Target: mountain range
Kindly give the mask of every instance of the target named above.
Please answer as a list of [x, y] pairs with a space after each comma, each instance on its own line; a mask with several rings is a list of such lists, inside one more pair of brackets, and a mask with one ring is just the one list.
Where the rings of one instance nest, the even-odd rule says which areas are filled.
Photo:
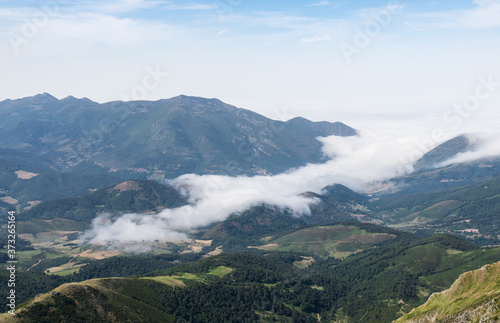
[[[451, 158], [477, 148], [477, 142], [464, 135], [453, 138], [432, 149], [413, 165], [413, 172], [387, 180], [382, 187], [373, 192], [361, 193], [339, 184], [328, 185], [319, 192], [304, 191], [299, 195], [312, 201], [309, 214], [299, 216], [291, 210], [262, 202], [185, 233], [188, 239], [176, 241], [131, 242], [115, 247], [89, 244], [85, 234], [96, 220], [109, 224], [128, 212], [136, 215], [135, 222], [146, 221], [163, 210], [187, 207], [196, 202], [168, 180], [187, 173], [238, 176], [270, 175], [284, 172], [292, 168], [326, 161], [319, 136], [357, 136], [357, 130], [339, 122], [315, 122], [299, 117], [287, 121], [273, 120], [253, 112], [226, 104], [216, 99], [181, 96], [165, 100], [97, 103], [90, 100], [71, 97], [59, 100], [45, 93], [31, 97], [0, 102], [0, 202], [0, 211], [17, 210], [16, 235], [18, 298], [17, 315], [4, 314], [0, 319], [7, 322], [85, 322], [91, 320], [106, 322], [246, 322], [259, 321], [282, 322], [388, 322], [399, 318], [406, 322], [449, 321], [468, 318], [498, 320], [496, 290], [499, 280], [500, 242], [498, 214], [500, 210], [500, 158], [490, 158], [464, 163], [443, 164]], [[9, 260], [5, 251], [8, 240], [0, 238], [0, 262]], [[0, 283], [4, 286], [10, 273], [0, 268]], [[7, 221], [2, 217], [0, 223], [4, 229]]]
[[86, 168], [97, 165], [107, 172], [128, 171], [149, 176], [164, 176], [170, 178], [186, 173], [209, 174], [243, 174], [276, 173], [322, 160], [321, 143], [314, 138], [321, 136], [355, 136], [357, 131], [341, 123], [313, 122], [299, 117], [285, 122], [267, 118], [254, 112], [229, 105], [215, 99], [181, 96], [159, 101], [138, 101], [124, 102], [118, 101], [100, 104], [85, 98], [81, 99], [70, 97], [59, 100], [45, 93], [31, 97], [15, 100], [0, 101], [0, 134], [3, 138], [0, 148], [32, 153], [55, 162], [64, 170], [87, 164]]

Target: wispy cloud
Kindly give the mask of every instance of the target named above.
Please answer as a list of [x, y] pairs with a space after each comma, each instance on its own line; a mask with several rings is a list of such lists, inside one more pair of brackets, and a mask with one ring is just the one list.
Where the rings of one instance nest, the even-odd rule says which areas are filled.
[[224, 29], [217, 32], [217, 37], [219, 37], [225, 34], [229, 33], [229, 29]]
[[309, 37], [305, 37], [301, 39], [301, 42], [306, 43], [312, 43], [326, 41], [330, 39], [331, 38], [330, 35], [320, 36], [316, 35], [316, 36]]
[[208, 4], [195, 4], [197, 3], [189, 4], [172, 4], [165, 5], [165, 9], [170, 10], [214, 10], [214, 5]]
[[72, 11], [81, 12], [89, 11], [89, 12], [110, 14], [131, 12], [136, 10], [145, 9], [151, 9], [163, 5], [167, 4], [168, 5], [171, 1], [153, 0], [125, 0], [103, 1], [97, 1], [91, 0], [89, 1], [67, 2], [64, 7]]
[[329, 1], [324, 0], [322, 1], [317, 1], [308, 5], [309, 6], [327, 6], [333, 4]]
[[410, 27], [417, 30], [451, 29], [480, 29], [500, 27], [500, 2], [497, 0], [473, 0], [475, 7], [467, 10], [463, 9], [435, 12], [430, 12], [415, 14], [409, 16], [410, 20], [405, 23]]

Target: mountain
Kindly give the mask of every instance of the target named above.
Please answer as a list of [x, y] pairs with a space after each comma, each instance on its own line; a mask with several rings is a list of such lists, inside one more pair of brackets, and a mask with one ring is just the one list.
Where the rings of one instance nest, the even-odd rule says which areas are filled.
[[145, 175], [149, 178], [175, 177], [186, 173], [209, 174], [246, 174], [277, 173], [309, 163], [321, 162], [324, 158], [321, 150], [322, 144], [314, 138], [321, 136], [356, 136], [355, 130], [341, 123], [313, 122], [300, 118], [293, 119], [287, 122], [272, 120], [251, 111], [234, 107], [215, 99], [181, 96], [163, 100], [97, 103], [87, 99], [66, 98], [59, 100], [48, 94], [41, 94], [36, 96], [15, 100], [0, 101], [0, 135], [3, 139], [0, 147], [34, 154], [56, 163], [63, 169], [71, 169], [85, 163], [101, 166], [110, 172], [127, 171]]
[[70, 172], [62, 171], [56, 163], [45, 158], [33, 154], [15, 150], [7, 149], [0, 149], [0, 209], [6, 210], [18, 207], [22, 209], [31, 207], [42, 201], [58, 198], [67, 197], [72, 197], [89, 193], [92, 189], [97, 189], [119, 183], [123, 174], [112, 174], [97, 167], [93, 168], [87, 168], [81, 167]]
[[437, 168], [437, 165], [457, 155], [458, 154], [470, 149], [472, 145], [469, 139], [464, 135], [460, 135], [445, 142], [439, 145], [428, 152], [420, 159], [414, 164], [414, 167], [417, 171], [433, 169]]
[[165, 208], [174, 208], [187, 204], [187, 202], [175, 189], [168, 185], [164, 185], [153, 181], [143, 180], [130, 180], [107, 188], [97, 190], [89, 194], [78, 197], [62, 199], [57, 199], [43, 202], [24, 212], [19, 215], [19, 221], [28, 221], [32, 219], [48, 219], [63, 218], [90, 223], [99, 213], [119, 213], [158, 212]]
[[416, 322], [500, 322], [500, 262], [484, 266], [477, 270], [464, 273], [454, 282], [450, 288], [444, 291], [432, 294], [426, 303], [414, 309], [409, 313], [394, 322]]
[[387, 241], [373, 248], [354, 254], [338, 263], [326, 260], [323, 266], [339, 275], [352, 285], [343, 303], [343, 312], [354, 322], [387, 322], [399, 317], [413, 308], [425, 302], [430, 293], [448, 288], [455, 279], [463, 272], [479, 268], [484, 265], [500, 260], [500, 248], [482, 250], [462, 239], [447, 235], [440, 235], [428, 238], [420, 239], [410, 235]]
[[[172, 187], [147, 180], [129, 180], [113, 186], [78, 197], [44, 201], [30, 209], [19, 213], [17, 217], [17, 233], [31, 243], [29, 250], [18, 250], [19, 255], [27, 254], [18, 263], [19, 268], [39, 272], [47, 271], [61, 275], [76, 272], [94, 258], [104, 258], [118, 255], [120, 251], [107, 251], [105, 247], [82, 245], [81, 236], [90, 226], [91, 221], [100, 214], [108, 214], [110, 219], [124, 213], [156, 213], [165, 208], [174, 208], [184, 205], [188, 202]], [[308, 226], [314, 231], [314, 225], [328, 225], [342, 221], [352, 221], [359, 212], [359, 206], [366, 198], [340, 185], [326, 187], [323, 194], [305, 193], [317, 198], [321, 203], [313, 207], [311, 216], [296, 217], [289, 211], [266, 205], [256, 206], [242, 212], [233, 214], [227, 219], [189, 233], [192, 241], [171, 243], [160, 241], [142, 246], [144, 250], [161, 254], [165, 253], [200, 254], [208, 256], [222, 252], [236, 252], [247, 251], [249, 246], [259, 248], [271, 240]], [[362, 238], [346, 238], [346, 234], [341, 233], [339, 245], [335, 242], [335, 232], [343, 229], [334, 227], [323, 230], [332, 231], [328, 243], [334, 248], [321, 254], [333, 253], [333, 249], [339, 249], [344, 256], [350, 253], [368, 248], [377, 243], [377, 239], [368, 239], [369, 235], [353, 227], [345, 231], [352, 232], [352, 236], [362, 234]], [[353, 250], [345, 244], [358, 243]], [[0, 253], [0, 257], [6, 257], [5, 253]], [[313, 243], [321, 245], [321, 241]], [[323, 249], [320, 245], [318, 250]]]
[[[288, 306], [286, 299], [297, 299], [298, 293], [283, 299], [271, 292], [274, 284], [292, 277], [301, 271], [292, 263], [301, 257], [286, 255], [275, 255], [263, 256], [234, 254], [218, 256], [202, 260], [168, 272], [163, 271], [137, 278], [103, 278], [65, 284], [24, 304], [15, 315], [5, 314], [0, 316], [5, 322], [86, 322], [90, 319], [101, 322], [122, 322], [130, 320], [134, 322], [252, 322], [261, 318], [266, 319], [280, 318], [289, 320], [293, 318], [302, 322], [313, 322], [317, 320], [312, 314], [306, 313], [300, 309]], [[333, 289], [328, 291], [329, 296], [338, 291], [337, 280], [332, 279], [330, 283]]]
[[371, 217], [380, 221], [385, 225], [414, 232], [430, 235], [438, 233], [453, 233], [463, 236], [480, 245], [500, 245], [500, 237], [498, 233], [500, 223], [497, 215], [500, 211], [500, 176], [474, 184], [457, 188], [418, 194], [399, 194], [382, 196], [367, 205], [373, 211]]
[[391, 183], [390, 190], [382, 191], [379, 195], [396, 193], [402, 195], [407, 194], [424, 193], [449, 188], [460, 187], [469, 185], [493, 178], [500, 175], [500, 158], [496, 157], [485, 158], [465, 163], [456, 163], [448, 165], [442, 165], [440, 164], [461, 153], [472, 151], [481, 143], [481, 140], [472, 140], [469, 135], [460, 135], [441, 144], [428, 152], [412, 166], [416, 169], [408, 175], [391, 179]]

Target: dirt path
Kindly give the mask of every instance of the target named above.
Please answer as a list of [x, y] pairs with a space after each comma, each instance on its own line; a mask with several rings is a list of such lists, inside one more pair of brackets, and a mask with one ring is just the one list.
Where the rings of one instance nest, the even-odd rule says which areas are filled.
[[28, 271], [39, 264], [42, 260], [43, 259], [38, 259], [38, 262], [29, 267], [27, 270]]

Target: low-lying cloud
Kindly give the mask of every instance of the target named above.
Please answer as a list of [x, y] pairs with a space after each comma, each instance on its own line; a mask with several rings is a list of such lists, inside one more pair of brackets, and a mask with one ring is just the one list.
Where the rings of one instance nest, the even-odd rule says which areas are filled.
[[[92, 227], [84, 236], [90, 243], [110, 246], [115, 248], [122, 243], [186, 240], [188, 231], [225, 219], [231, 214], [242, 211], [259, 204], [266, 204], [289, 210], [298, 216], [307, 216], [310, 212], [310, 206], [319, 201], [300, 194], [308, 191], [318, 193], [327, 185], [342, 184], [356, 191], [365, 192], [376, 187], [386, 180], [411, 172], [413, 163], [421, 156], [415, 144], [417, 136], [396, 136], [390, 132], [385, 133], [364, 133], [358, 137], [337, 137], [318, 138], [324, 144], [323, 152], [332, 159], [322, 164], [312, 164], [277, 175], [268, 176], [238, 177], [186, 174], [168, 182], [188, 198], [189, 205], [173, 209], [166, 209], [155, 215], [126, 214], [113, 221], [100, 217], [92, 221]], [[476, 152], [455, 157], [457, 161], [484, 156], [484, 151], [492, 147], [494, 139]], [[500, 148], [496, 147], [496, 154], [500, 155]]]
[[469, 140], [471, 149], [464, 152], [460, 153], [445, 161], [435, 166], [437, 167], [443, 167], [458, 163], [468, 163], [480, 160], [484, 160], [494, 158], [500, 156], [500, 133], [490, 134], [486, 134], [471, 134], [467, 135], [467, 139]]

